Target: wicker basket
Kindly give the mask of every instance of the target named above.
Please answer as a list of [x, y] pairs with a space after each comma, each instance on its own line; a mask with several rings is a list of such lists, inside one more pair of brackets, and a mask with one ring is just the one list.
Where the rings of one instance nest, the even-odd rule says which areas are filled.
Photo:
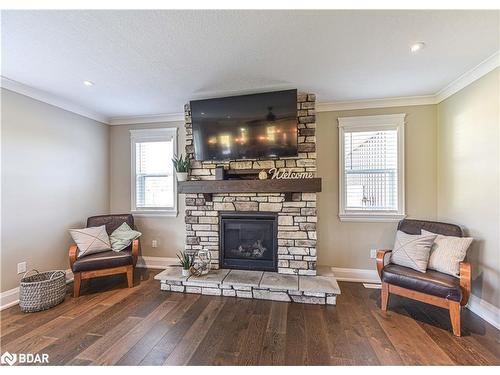
[[36, 270], [31, 270], [38, 272], [35, 274], [30, 276], [26, 276], [30, 271], [26, 272], [20, 282], [19, 305], [22, 312], [34, 312], [48, 309], [64, 301], [66, 292], [65, 272], [60, 270], [43, 272], [41, 273]]

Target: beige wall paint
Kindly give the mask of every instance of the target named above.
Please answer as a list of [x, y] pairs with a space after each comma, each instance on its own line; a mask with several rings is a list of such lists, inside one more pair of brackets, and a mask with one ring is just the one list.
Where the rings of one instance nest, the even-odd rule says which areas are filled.
[[68, 269], [68, 247], [71, 241], [67, 228], [84, 227], [86, 218], [91, 215], [107, 213], [109, 200], [109, 148], [109, 127], [103, 124], [2, 88], [1, 141], [2, 192], [1, 225], [1, 292], [18, 287], [17, 263], [26, 261], [29, 269], [35, 268], [39, 270]]
[[396, 229], [396, 223], [340, 222], [338, 215], [338, 117], [406, 113], [405, 130], [405, 148], [406, 212], [409, 218], [435, 219], [437, 212], [437, 194], [436, 190], [437, 178], [437, 117], [435, 105], [324, 112], [317, 113], [317, 134], [318, 174], [323, 180], [322, 191], [318, 196], [318, 264], [343, 268], [375, 269], [375, 261], [370, 258], [370, 249], [385, 248], [392, 248]]
[[499, 176], [499, 70], [498, 68], [442, 102], [438, 106], [438, 216], [440, 220], [459, 224], [466, 229], [466, 233], [476, 239], [467, 255], [473, 266], [473, 294], [500, 308], [499, 294], [500, 253], [499, 242], [500, 222], [499, 197], [500, 193]]
[[[184, 154], [185, 134], [184, 124], [180, 122], [164, 123], [111, 126], [110, 157], [110, 209], [112, 213], [123, 213], [130, 212], [131, 206], [131, 162], [130, 129], [139, 129], [173, 127], [178, 127], [178, 150]], [[141, 238], [141, 255], [159, 257], [174, 257], [177, 252], [184, 249], [185, 233], [184, 214], [185, 208], [184, 195], [178, 195], [178, 207], [179, 215], [175, 217], [151, 217], [135, 216], [136, 227], [144, 234]], [[151, 247], [152, 240], [158, 240], [158, 248]]]
[[[436, 169], [436, 106], [415, 106], [381, 109], [318, 113], [317, 120], [318, 175], [323, 178], [323, 192], [319, 194], [318, 215], [319, 230], [318, 259], [320, 264], [338, 267], [353, 268], [374, 269], [374, 260], [369, 258], [369, 248], [392, 247], [396, 225], [392, 223], [341, 223], [338, 218], [338, 140], [337, 117], [348, 116], [400, 113], [407, 113], [406, 126], [406, 147], [407, 213], [412, 217], [436, 219], [436, 186], [437, 182]], [[140, 124], [111, 127], [111, 153], [110, 210], [114, 213], [130, 211], [130, 129], [154, 128], [172, 126], [177, 126], [179, 130], [178, 147], [180, 151], [184, 141], [184, 123], [170, 123], [166, 124]], [[138, 229], [143, 231], [141, 246], [143, 256], [174, 257], [176, 252], [183, 248], [185, 227], [184, 222], [184, 196], [179, 194], [179, 214], [178, 218], [136, 217]], [[152, 239], [158, 240], [158, 248], [151, 248]]]

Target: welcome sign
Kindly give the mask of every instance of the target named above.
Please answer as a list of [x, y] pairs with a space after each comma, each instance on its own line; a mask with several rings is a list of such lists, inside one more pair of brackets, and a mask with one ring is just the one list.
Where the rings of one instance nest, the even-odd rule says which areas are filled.
[[282, 168], [278, 169], [274, 167], [270, 169], [268, 173], [272, 175], [271, 179], [303, 179], [314, 178], [314, 174], [311, 172], [295, 172], [290, 168]]

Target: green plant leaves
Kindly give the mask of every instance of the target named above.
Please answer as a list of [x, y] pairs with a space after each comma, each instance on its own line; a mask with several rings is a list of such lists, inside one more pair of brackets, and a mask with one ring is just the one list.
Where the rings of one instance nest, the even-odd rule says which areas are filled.
[[172, 159], [173, 164], [176, 171], [177, 172], [189, 172], [190, 166], [190, 161], [187, 157], [185, 158], [181, 153], [180, 157], [176, 156]]

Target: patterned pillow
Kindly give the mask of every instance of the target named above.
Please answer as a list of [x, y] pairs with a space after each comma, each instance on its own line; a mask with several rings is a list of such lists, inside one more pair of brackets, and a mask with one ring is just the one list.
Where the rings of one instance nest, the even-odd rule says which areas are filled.
[[132, 241], [136, 239], [142, 235], [142, 233], [131, 229], [125, 221], [121, 226], [116, 229], [110, 236], [111, 246], [113, 251], [118, 252], [128, 247], [132, 242]]
[[[428, 268], [457, 277], [459, 277], [460, 263], [465, 259], [466, 253], [474, 238], [468, 237], [445, 236], [438, 234], [431, 249]], [[434, 233], [422, 230], [422, 235], [435, 235]]]
[[92, 227], [80, 229], [70, 229], [69, 231], [74, 241], [77, 245], [79, 250], [78, 254], [78, 258], [95, 253], [111, 250], [111, 247], [109, 237], [106, 231], [105, 225], [97, 227]]
[[394, 247], [391, 256], [391, 263], [411, 268], [421, 272], [425, 273], [427, 268], [431, 247], [436, 237], [436, 234], [424, 235], [411, 235], [401, 231], [397, 231]]

